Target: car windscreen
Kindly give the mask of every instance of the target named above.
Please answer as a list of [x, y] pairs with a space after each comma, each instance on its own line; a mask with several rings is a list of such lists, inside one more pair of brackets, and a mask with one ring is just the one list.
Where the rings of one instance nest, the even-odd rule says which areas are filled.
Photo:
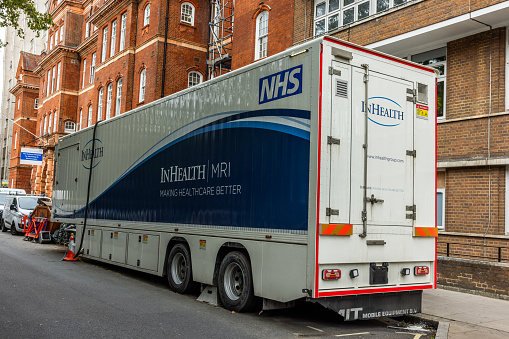
[[41, 197], [18, 197], [19, 203], [19, 207], [23, 209], [29, 210], [33, 210], [37, 205], [37, 200]]

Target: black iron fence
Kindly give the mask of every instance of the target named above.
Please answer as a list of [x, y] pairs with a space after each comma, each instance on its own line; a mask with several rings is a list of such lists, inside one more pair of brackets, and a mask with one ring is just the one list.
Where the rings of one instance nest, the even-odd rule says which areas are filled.
[[498, 246], [479, 244], [460, 242], [438, 241], [438, 247], [437, 254], [441, 256], [472, 259], [509, 263], [509, 247], [503, 246]]

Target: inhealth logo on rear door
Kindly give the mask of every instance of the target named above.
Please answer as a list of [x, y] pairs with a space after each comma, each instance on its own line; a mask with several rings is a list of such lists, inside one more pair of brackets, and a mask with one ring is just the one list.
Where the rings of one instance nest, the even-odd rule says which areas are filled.
[[[391, 99], [384, 97], [371, 97], [368, 101], [368, 119], [374, 123], [386, 127], [394, 127], [400, 125], [404, 121], [405, 115], [402, 106], [395, 101]], [[362, 100], [362, 113], [364, 113], [365, 109], [364, 110], [365, 104]]]
[[276, 73], [270, 75], [259, 79], [259, 104], [261, 104], [302, 93], [302, 65], [301, 65]]

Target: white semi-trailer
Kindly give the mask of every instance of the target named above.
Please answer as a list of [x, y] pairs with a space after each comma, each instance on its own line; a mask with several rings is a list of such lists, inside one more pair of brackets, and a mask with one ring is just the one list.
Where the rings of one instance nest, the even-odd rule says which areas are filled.
[[422, 290], [436, 288], [436, 98], [436, 75], [433, 69], [329, 37], [322, 37], [136, 109], [62, 138], [58, 143], [54, 189], [53, 220], [76, 224], [79, 250], [85, 257], [167, 277], [172, 291], [189, 292], [198, 283], [217, 291], [221, 303], [230, 310], [245, 311], [263, 304], [265, 308], [286, 306], [299, 299], [317, 302], [340, 313], [347, 321], [420, 312]]

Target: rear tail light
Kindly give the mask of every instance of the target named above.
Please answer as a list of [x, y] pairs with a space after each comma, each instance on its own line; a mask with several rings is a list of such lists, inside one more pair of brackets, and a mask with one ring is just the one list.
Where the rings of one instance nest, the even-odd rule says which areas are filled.
[[322, 279], [325, 280], [336, 280], [341, 278], [341, 270], [337, 269], [326, 269], [322, 271]]
[[429, 273], [429, 267], [425, 266], [416, 266], [414, 269], [414, 274], [417, 275], [428, 275]]

